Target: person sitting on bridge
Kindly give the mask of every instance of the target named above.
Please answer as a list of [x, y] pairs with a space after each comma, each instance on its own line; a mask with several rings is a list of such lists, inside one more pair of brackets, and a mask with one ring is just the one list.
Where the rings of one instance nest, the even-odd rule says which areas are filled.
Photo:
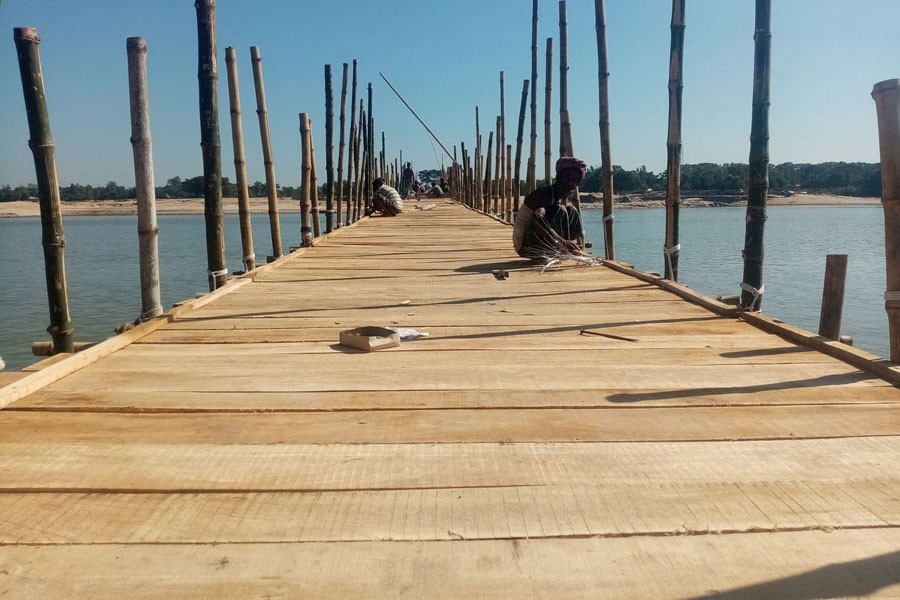
[[519, 255], [536, 261], [549, 259], [560, 253], [580, 253], [579, 244], [582, 234], [581, 218], [578, 210], [573, 206], [567, 206], [566, 202], [571, 193], [576, 189], [586, 172], [585, 162], [573, 157], [561, 157], [556, 164], [556, 179], [554, 184], [537, 189], [527, 196], [517, 214], [514, 226], [513, 237], [514, 248]]
[[385, 184], [383, 179], [378, 178], [373, 181], [374, 196], [372, 210], [367, 214], [380, 213], [380, 216], [395, 216], [403, 211], [403, 202], [399, 193], [392, 187]]

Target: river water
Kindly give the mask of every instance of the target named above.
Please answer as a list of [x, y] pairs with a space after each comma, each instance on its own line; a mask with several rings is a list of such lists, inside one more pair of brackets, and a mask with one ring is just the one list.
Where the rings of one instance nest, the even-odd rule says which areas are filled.
[[[885, 357], [888, 353], [887, 320], [883, 305], [885, 274], [883, 211], [880, 206], [832, 207], [770, 206], [766, 232], [763, 312], [811, 331], [817, 330], [826, 254], [849, 254], [849, 260], [842, 332], [853, 336], [855, 345]], [[78, 341], [97, 341], [109, 336], [116, 325], [134, 320], [140, 311], [136, 217], [67, 217], [64, 224], [67, 241], [66, 255], [71, 311]], [[0, 219], [0, 353], [10, 369], [19, 369], [37, 360], [29, 353], [32, 340], [50, 340], [45, 330], [49, 322], [44, 279], [39, 217]], [[744, 241], [744, 208], [696, 208], [681, 210], [681, 240], [680, 281], [708, 295], [737, 294], [742, 276], [741, 249]], [[159, 216], [162, 306], [166, 307], [207, 290], [203, 215]], [[618, 210], [615, 221], [616, 257], [643, 270], [663, 271], [664, 210]], [[238, 215], [225, 215], [225, 231], [229, 270], [242, 270]], [[254, 240], [259, 263], [271, 250], [267, 216], [262, 214], [253, 217]], [[598, 210], [585, 211], [585, 227], [595, 253], [602, 256], [602, 215]], [[299, 214], [289, 213], [281, 215], [284, 248], [299, 244]]]

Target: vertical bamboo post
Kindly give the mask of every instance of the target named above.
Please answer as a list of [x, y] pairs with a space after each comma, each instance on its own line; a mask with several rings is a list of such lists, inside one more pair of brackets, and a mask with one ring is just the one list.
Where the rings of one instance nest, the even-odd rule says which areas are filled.
[[483, 201], [483, 183], [481, 177], [482, 173], [481, 166], [481, 156], [482, 150], [481, 146], [480, 117], [479, 108], [476, 104], [475, 111], [476, 138], [475, 161], [475, 209], [484, 210]]
[[310, 169], [310, 199], [311, 217], [314, 237], [317, 238], [321, 236], [321, 227], [319, 209], [317, 174], [315, 158], [315, 149], [312, 120], [310, 117], [309, 122]]
[[838, 340], [840, 336], [840, 328], [841, 324], [848, 256], [844, 255], [826, 255], [826, 265], [818, 334], [833, 340]]
[[[503, 217], [505, 221], [510, 222], [512, 221], [511, 194], [508, 194], [504, 199], [504, 213]], [[508, 160], [507, 159], [506, 166], [505, 188], [508, 190], [512, 190], [512, 161]], [[512, 156], [512, 144], [506, 144], [506, 156]]]
[[341, 94], [339, 122], [339, 145], [337, 175], [336, 218], [335, 223], [336, 229], [342, 226], [342, 208], [344, 183], [343, 178], [344, 171], [343, 170], [345, 150], [346, 124], [346, 108], [348, 77], [348, 64], [343, 62], [343, 68]]
[[552, 101], [552, 37], [548, 37], [546, 41], [546, 73], [545, 96], [544, 127], [544, 157], [545, 179], [546, 186], [553, 184], [552, 158], [552, 119], [551, 115]]
[[681, 164], [682, 142], [681, 129], [683, 78], [683, 54], [685, 23], [685, 0], [673, 0], [672, 5], [670, 63], [668, 91], [669, 95], [669, 106], [667, 152], [666, 228], [664, 250], [665, 278], [677, 282], [680, 247], [679, 236], [679, 216], [681, 197]]
[[238, 199], [239, 219], [242, 244], [243, 261], [246, 272], [254, 269], [256, 265], [251, 222], [249, 196], [246, 173], [246, 163], [244, 150], [238, 74], [236, 60], [236, 53], [234, 47], [226, 47], [226, 68], [228, 83], [233, 149]]
[[614, 196], [613, 179], [613, 168], [611, 154], [609, 103], [609, 79], [608, 56], [604, 0], [595, 0], [595, 16], [598, 56], [599, 120], [602, 168], [603, 207], [604, 241], [605, 257], [610, 260], [615, 260], [613, 200]]
[[527, 78], [523, 83], [523, 87], [518, 122], [515, 162], [515, 171], [513, 185], [513, 198], [512, 205], [513, 217], [518, 211], [521, 186], [520, 180], [521, 174], [521, 154], [523, 139], [523, 134], [529, 84]]
[[387, 158], [386, 153], [386, 138], [385, 133], [383, 130], [381, 133], [381, 157], [380, 176], [383, 180], [387, 178], [386, 165]]
[[766, 214], [768, 182], [769, 146], [770, 63], [771, 45], [771, 0], [756, 0], [755, 48], [752, 122], [751, 127], [751, 145], [749, 161], [749, 191], [745, 231], [744, 264], [741, 301], [742, 309], [754, 311], [759, 311], [763, 292], [763, 261], [764, 253], [763, 238]]
[[198, 29], [198, 69], [201, 145], [203, 157], [204, 183], [204, 206], [209, 284], [210, 292], [225, 284], [228, 272], [225, 260], [225, 251], [223, 217], [221, 178], [221, 164], [217, 88], [216, 30], [215, 23], [215, 0], [196, 0], [195, 5]]
[[399, 169], [399, 165], [397, 159], [395, 159], [394, 162], [392, 176], [392, 185], [395, 189], [399, 189], [399, 178], [400, 174]]
[[572, 156], [571, 150], [566, 146], [566, 124], [568, 120], [568, 110], [567, 77], [568, 72], [567, 51], [567, 5], [566, 0], [559, 0], [559, 24], [560, 58], [559, 62], [560, 78], [560, 156]]
[[35, 165], [41, 216], [42, 241], [50, 318], [49, 331], [54, 352], [74, 352], [73, 329], [68, 303], [65, 267], [65, 241], [60, 210], [60, 193], [55, 161], [54, 143], [52, 138], [43, 81], [39, 49], [40, 37], [34, 28], [14, 28], [14, 37], [21, 77], [30, 138], [29, 143]]
[[463, 179], [461, 180], [462, 184], [462, 193], [463, 203], [467, 205], [469, 204], [469, 196], [468, 189], [469, 191], [468, 180], [468, 164], [467, 153], [464, 142], [461, 142], [460, 145], [462, 161], [462, 169]]
[[486, 196], [483, 211], [490, 214], [493, 210], [492, 179], [491, 163], [492, 157], [492, 149], [494, 138], [494, 132], [489, 130], [489, 136], [487, 148], [487, 153], [485, 163], [485, 173], [484, 188], [486, 192]]
[[367, 122], [364, 99], [360, 99], [359, 116], [359, 121], [357, 129], [358, 137], [356, 145], [357, 157], [357, 177], [356, 196], [355, 201], [356, 205], [354, 211], [358, 218], [364, 215], [363, 206], [364, 208], [363, 198], [365, 194], [365, 165], [367, 158], [366, 154]]
[[882, 204], [884, 212], [885, 236], [886, 279], [887, 288], [884, 296], [889, 328], [890, 361], [900, 364], [900, 78], [879, 82], [873, 87], [872, 96], [876, 104], [878, 124], [882, 182]]
[[[510, 157], [507, 149], [511, 146], [506, 144], [505, 117], [505, 95], [504, 72], [500, 70], [500, 118], [499, 139], [501, 150], [499, 158], [500, 162], [500, 173], [508, 173], [512, 170], [509, 167]], [[501, 178], [503, 183], [499, 186], [500, 202], [504, 216], [508, 202], [509, 190], [508, 186], [510, 178], [508, 175]]]
[[375, 178], [375, 159], [374, 144], [375, 134], [373, 106], [373, 86], [370, 81], [367, 85], [367, 100], [368, 100], [366, 113], [368, 118], [367, 122], [367, 133], [365, 145], [368, 156], [366, 163], [365, 194], [364, 197], [367, 210], [371, 205], [373, 194], [371, 183]]
[[325, 66], [325, 76], [326, 134], [326, 221], [325, 232], [330, 233], [334, 228], [334, 165], [333, 161], [334, 145], [333, 137], [334, 121], [332, 80], [332, 66], [329, 64]]
[[536, 184], [536, 172], [537, 124], [537, 103], [538, 65], [538, 0], [533, 0], [531, 52], [531, 91], [530, 114], [530, 148], [527, 166], [527, 177], [526, 194], [534, 191]]
[[311, 150], [309, 117], [307, 113], [299, 113], [299, 125], [301, 141], [301, 178], [300, 201], [301, 231], [301, 245], [306, 248], [313, 244], [313, 235], [311, 225], [310, 207], [311, 189]]
[[271, 261], [281, 257], [283, 253], [278, 206], [278, 200], [273, 157], [268, 120], [263, 76], [262, 72], [260, 51], [258, 46], [251, 46], [250, 51], [255, 85], [257, 109], [264, 162], [268, 205], [268, 212], [273, 252]]
[[129, 37], [126, 42], [128, 66], [131, 125], [131, 141], [133, 149], [136, 189], [142, 310], [138, 321], [143, 322], [163, 313], [160, 297], [160, 288], [155, 185], [153, 169], [146, 62], [147, 58], [147, 46], [145, 40], [139, 37]]
[[350, 146], [348, 154], [348, 186], [347, 209], [347, 223], [353, 222], [358, 218], [354, 212], [351, 217], [352, 208], [355, 203], [354, 186], [351, 182], [355, 182], [354, 176], [358, 178], [358, 171], [354, 171], [356, 160], [358, 155], [357, 140], [357, 117], [356, 112], [358, 69], [358, 63], [357, 59], [353, 59], [352, 64], [351, 108], [351, 122], [349, 136], [349, 142]]

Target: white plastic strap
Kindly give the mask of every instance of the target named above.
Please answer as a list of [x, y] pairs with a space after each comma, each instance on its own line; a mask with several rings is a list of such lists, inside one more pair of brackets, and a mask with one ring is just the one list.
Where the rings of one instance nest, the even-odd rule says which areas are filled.
[[757, 301], [763, 296], [764, 292], [764, 285], [757, 289], [751, 285], [744, 282], [740, 284], [741, 289], [749, 293], [753, 296], [753, 305], [756, 305]]
[[664, 247], [664, 253], [667, 266], [667, 270], [670, 274], [674, 272], [672, 261], [672, 255], [676, 255], [679, 254], [681, 248], [680, 244], [676, 244], [675, 246], [671, 247]]
[[227, 276], [228, 272], [227, 268], [222, 270], [216, 271], [208, 271], [209, 276], [215, 278], [222, 276]]
[[887, 303], [887, 301], [900, 301], [900, 290], [896, 291], [886, 291], [884, 294], [884, 299]]
[[610, 214], [603, 217], [603, 221], [605, 222], [614, 220], [615, 216], [614, 214]]
[[255, 254], [251, 254], [243, 257], [243, 261], [245, 265], [249, 261], [255, 261], [256, 256]]

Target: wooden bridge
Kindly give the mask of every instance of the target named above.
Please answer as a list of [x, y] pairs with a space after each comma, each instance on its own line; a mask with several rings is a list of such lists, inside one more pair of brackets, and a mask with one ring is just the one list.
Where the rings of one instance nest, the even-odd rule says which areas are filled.
[[[47, 362], [0, 393], [0, 597], [13, 598], [164, 596], [168, 598], [268, 597], [637, 597], [803, 598], [900, 595], [900, 390], [864, 370], [764, 331], [737, 317], [717, 314], [617, 267], [569, 267], [541, 272], [511, 254], [509, 226], [440, 199], [430, 211], [415, 207], [395, 219], [367, 219], [83, 353]], [[339, 331], [362, 325], [408, 326], [431, 335], [382, 352], [364, 353], [337, 345]]]

